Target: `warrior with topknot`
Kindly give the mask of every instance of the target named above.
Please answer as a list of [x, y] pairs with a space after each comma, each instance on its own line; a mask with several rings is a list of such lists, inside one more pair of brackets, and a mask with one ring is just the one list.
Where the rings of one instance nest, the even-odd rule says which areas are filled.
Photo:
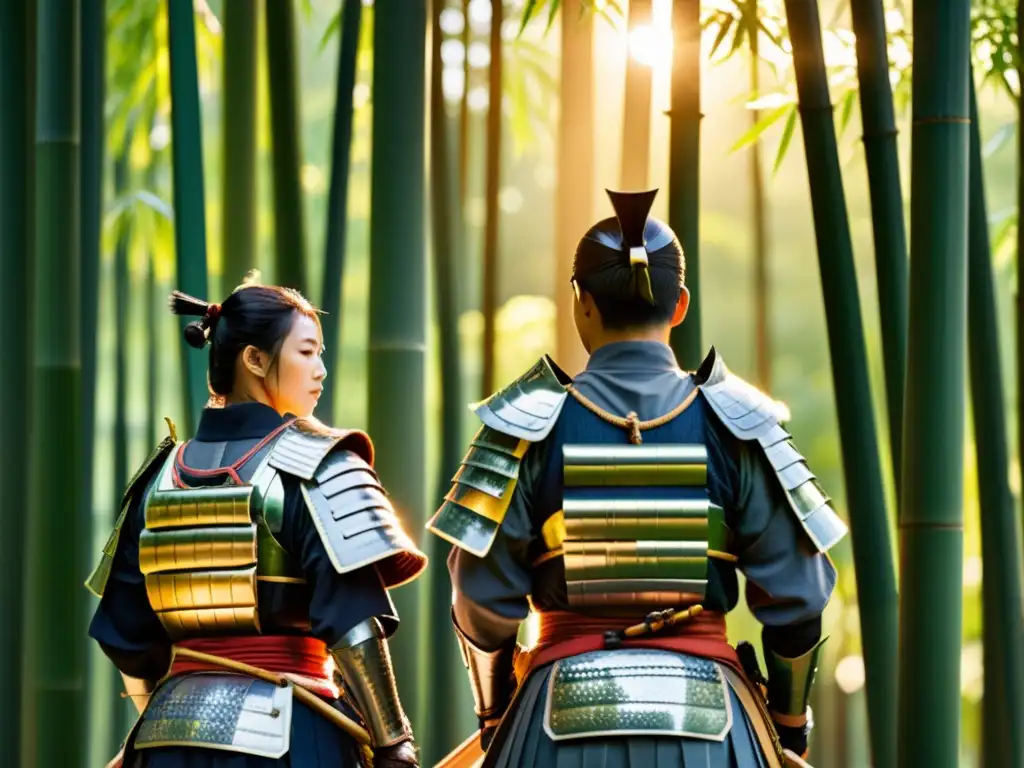
[[198, 317], [184, 328], [187, 343], [201, 349], [209, 345], [210, 404], [203, 410], [194, 439], [179, 443], [173, 430], [142, 465], [124, 493], [119, 518], [87, 587], [101, 598], [89, 632], [120, 671], [141, 714], [123, 749], [124, 768], [267, 768], [274, 766], [357, 768], [371, 760], [377, 768], [416, 768], [418, 761], [413, 734], [399, 697], [387, 641], [400, 622], [387, 590], [418, 577], [427, 561], [404, 531], [373, 467], [374, 446], [365, 432], [328, 428], [312, 416], [326, 379], [318, 311], [295, 290], [246, 283], [217, 305], [175, 291], [170, 302], [174, 313]]
[[[648, 215], [656, 193], [609, 193], [616, 216], [595, 224], [578, 243], [571, 280], [576, 328], [590, 357], [584, 372], [571, 379], [546, 356], [519, 378], [473, 408], [482, 423], [429, 530], [451, 542], [452, 618], [473, 690], [485, 765], [512, 768], [603, 765], [607, 768], [722, 768], [803, 764], [811, 722], [808, 701], [823, 639], [821, 617], [837, 578], [827, 553], [847, 531], [783, 424], [786, 408], [732, 374], [714, 348], [694, 373], [681, 370], [668, 343], [671, 328], [684, 321], [689, 301], [682, 248], [670, 227]], [[738, 604], [738, 571], [746, 576], [746, 601], [761, 624], [766, 678], [749, 643], [735, 649], [727, 642], [725, 615]], [[532, 610], [539, 619], [539, 639], [530, 649], [516, 645], [520, 624]]]

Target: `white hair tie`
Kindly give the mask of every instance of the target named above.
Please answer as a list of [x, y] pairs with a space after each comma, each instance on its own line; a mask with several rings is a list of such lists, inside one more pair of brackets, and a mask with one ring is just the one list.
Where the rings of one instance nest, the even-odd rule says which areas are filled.
[[629, 254], [631, 267], [640, 264], [649, 265], [648, 255], [645, 246], [636, 246], [630, 248]]

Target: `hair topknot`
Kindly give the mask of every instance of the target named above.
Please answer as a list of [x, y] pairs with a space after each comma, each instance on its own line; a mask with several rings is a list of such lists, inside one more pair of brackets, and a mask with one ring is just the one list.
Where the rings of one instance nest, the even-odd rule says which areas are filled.
[[173, 291], [169, 298], [169, 308], [175, 315], [201, 318], [184, 326], [183, 333], [186, 343], [199, 350], [210, 344], [209, 381], [211, 391], [216, 395], [225, 396], [231, 393], [234, 387], [235, 361], [245, 347], [253, 346], [275, 357], [292, 326], [296, 313], [312, 317], [319, 325], [318, 312], [299, 291], [283, 287], [259, 284], [260, 273], [253, 269], [221, 304], [211, 303], [177, 290]]

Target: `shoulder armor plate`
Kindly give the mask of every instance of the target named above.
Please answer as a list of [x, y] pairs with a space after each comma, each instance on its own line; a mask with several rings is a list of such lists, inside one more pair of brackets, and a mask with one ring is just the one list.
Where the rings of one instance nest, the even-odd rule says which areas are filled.
[[501, 433], [532, 442], [543, 440], [552, 430], [562, 409], [567, 393], [566, 387], [572, 380], [554, 364], [549, 357], [544, 356], [531, 369], [507, 386], [471, 407], [485, 425]]
[[721, 359], [717, 358], [711, 373], [699, 389], [723, 425], [740, 440], [757, 442], [767, 457], [803, 529], [820, 552], [827, 552], [847, 534], [847, 526], [829, 504], [829, 499], [801, 455], [792, 443], [791, 436], [781, 425], [789, 416], [786, 406], [772, 399], [726, 369]]
[[416, 578], [427, 565], [427, 558], [416, 546], [402, 528], [391, 503], [370, 464], [350, 449], [331, 451], [301, 484], [303, 496], [331, 562], [339, 573], [346, 573], [375, 563], [386, 588], [396, 587]]
[[522, 459], [531, 442], [524, 438], [512, 436], [484, 424], [478, 431], [453, 480], [453, 484], [442, 505], [427, 525], [428, 530], [478, 557], [484, 557], [489, 550], [506, 513], [516, 486]]
[[156, 471], [166, 461], [176, 443], [173, 434], [162, 440], [141, 465], [129, 482], [121, 501], [121, 510], [114, 527], [102, 551], [100, 561], [85, 583], [86, 588], [98, 597], [102, 597], [111, 570], [113, 559], [117, 549], [121, 529], [132, 501], [143, 492]]
[[355, 453], [371, 465], [374, 459], [372, 442], [366, 433], [358, 430], [342, 430], [327, 428], [312, 420], [300, 419], [292, 423], [282, 434], [275, 443], [269, 458], [270, 466], [304, 480], [312, 480], [318, 468], [335, 447], [340, 446]]

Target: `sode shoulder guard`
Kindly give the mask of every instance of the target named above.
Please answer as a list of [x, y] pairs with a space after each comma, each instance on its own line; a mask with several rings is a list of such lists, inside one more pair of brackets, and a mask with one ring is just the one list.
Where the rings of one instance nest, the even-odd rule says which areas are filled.
[[729, 371], [720, 357], [712, 349], [713, 365], [705, 381], [699, 385], [700, 391], [720, 421], [740, 440], [757, 443], [769, 461], [798, 521], [818, 551], [827, 552], [846, 535], [848, 528], [829, 504], [830, 500], [803, 458], [793, 444], [791, 436], [780, 424], [789, 416], [786, 408]]
[[373, 449], [369, 438], [364, 432], [334, 430], [312, 426], [310, 422], [300, 420], [287, 429], [273, 447], [269, 460], [271, 467], [300, 478], [302, 494], [332, 564], [339, 573], [346, 573], [375, 563], [386, 588], [399, 586], [417, 577], [427, 565], [427, 559], [403, 529], [389, 499], [372, 467]]
[[86, 588], [97, 597], [102, 597], [110, 574], [115, 554], [117, 550], [121, 530], [132, 502], [139, 497], [177, 444], [174, 425], [168, 420], [168, 424], [171, 434], [162, 440], [141, 465], [129, 482], [122, 497], [120, 512], [114, 527], [103, 548], [99, 562], [85, 583]]
[[485, 400], [470, 407], [483, 422], [452, 481], [453, 485], [427, 527], [433, 533], [474, 555], [482, 558], [489, 551], [510, 504], [517, 482], [522, 459], [530, 445], [546, 438], [555, 426], [568, 393], [566, 387], [572, 380], [545, 355], [523, 375]]

